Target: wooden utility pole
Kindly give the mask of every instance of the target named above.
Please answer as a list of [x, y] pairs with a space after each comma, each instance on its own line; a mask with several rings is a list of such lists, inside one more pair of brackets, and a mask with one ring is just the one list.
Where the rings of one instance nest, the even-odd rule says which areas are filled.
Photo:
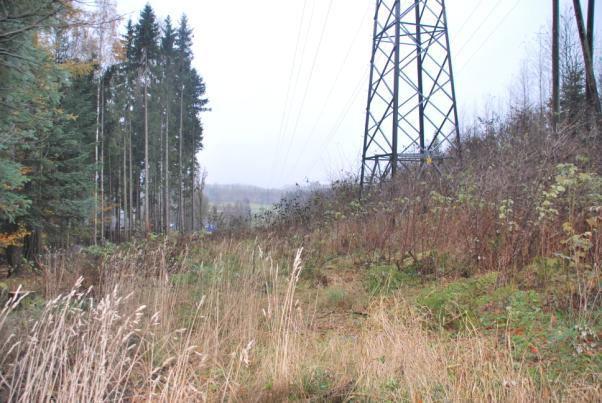
[[[586, 77], [586, 86], [589, 92], [592, 104], [595, 110], [598, 114], [602, 113], [601, 107], [599, 99], [593, 65], [593, 59], [588, 42], [588, 34], [586, 30], [581, 7], [580, 0], [573, 0], [575, 15], [583, 54]], [[592, 35], [593, 33], [593, 27], [592, 29]], [[593, 25], [593, 18], [592, 23]]]
[[552, 118], [554, 131], [556, 131], [558, 123], [560, 110], [560, 79], [559, 56], [559, 34], [560, 12], [559, 0], [552, 0], [553, 6], [553, 22], [552, 59], [553, 80], [552, 91], [552, 108], [553, 116]]

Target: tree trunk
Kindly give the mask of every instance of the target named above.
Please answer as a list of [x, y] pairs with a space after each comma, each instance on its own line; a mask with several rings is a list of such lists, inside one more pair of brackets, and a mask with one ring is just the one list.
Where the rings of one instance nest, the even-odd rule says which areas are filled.
[[134, 212], [133, 205], [134, 198], [133, 194], [134, 184], [133, 180], [132, 157], [132, 128], [131, 117], [129, 121], [128, 140], [129, 166], [129, 215], [128, 236], [131, 237], [135, 222], [134, 221]]
[[194, 149], [195, 151], [194, 140], [194, 131], [191, 134], [191, 159], [190, 182], [191, 186], [190, 205], [190, 222], [191, 224], [190, 229], [191, 233], [195, 231], [195, 224], [194, 220], [195, 216], [194, 200], [195, 190], [195, 171], [196, 167], [195, 160], [195, 154]]
[[[25, 249], [27, 259], [35, 261], [40, 254], [42, 250], [43, 245], [42, 240], [42, 232], [39, 228], [31, 231], [31, 234], [27, 238], [25, 242]], [[21, 251], [18, 250], [19, 248], [13, 251], [20, 254], [17, 256], [21, 256]], [[16, 261], [17, 265], [21, 262], [17, 262]]]
[[100, 163], [100, 214], [101, 212], [100, 229], [101, 229], [100, 234], [101, 241], [104, 241], [105, 236], [104, 231], [105, 227], [104, 206], [104, 197], [105, 199], [104, 190], [104, 149], [105, 145], [104, 138], [104, 111], [105, 107], [104, 82], [104, 76], [101, 91], [101, 113], [100, 136], [100, 144], [101, 148]]
[[108, 230], [107, 238], [110, 242], [114, 242], [114, 236], [113, 217], [114, 211], [113, 204], [114, 206], [113, 191], [113, 185], [112, 168], [111, 153], [106, 153], [108, 154], [107, 158], [108, 162], [107, 161], [108, 173], [107, 177], [108, 189], [108, 206], [107, 211], [111, 211], [108, 215], [109, 225], [105, 226]]
[[145, 137], [144, 142], [145, 146], [144, 151], [144, 173], [145, 171], [144, 180], [144, 191], [145, 195], [144, 206], [144, 212], [145, 232], [147, 236], [150, 232], [150, 219], [149, 215], [150, 199], [149, 190], [150, 192], [149, 181], [149, 157], [148, 153], [149, 149], [148, 124], [148, 106], [147, 93], [148, 91], [147, 86], [147, 82], [145, 79], [144, 90], [144, 115]]
[[164, 220], [165, 224], [165, 232], [169, 234], [170, 228], [170, 201], [169, 174], [170, 176], [169, 167], [169, 149], [170, 151], [169, 142], [169, 120], [170, 114], [169, 101], [167, 105], [166, 118], [165, 145], [165, 201], [164, 199], [165, 216]]
[[120, 202], [121, 204], [120, 195], [120, 189], [121, 183], [120, 179], [121, 175], [120, 167], [119, 154], [114, 155], [114, 160], [110, 176], [112, 183], [112, 187], [110, 192], [111, 196], [109, 199], [112, 203], [111, 208], [111, 218], [112, 238], [115, 242], [119, 242], [119, 220]]
[[97, 101], [96, 124], [95, 149], [95, 162], [94, 185], [94, 228], [93, 232], [94, 244], [97, 244], [98, 235], [97, 231], [98, 223], [98, 188], [99, 172], [98, 168], [99, 162], [99, 146], [100, 124], [100, 101], [101, 91], [102, 75], [98, 82], [97, 89]]
[[184, 208], [183, 185], [183, 145], [183, 99], [184, 85], [181, 89], [180, 106], [180, 116], [179, 139], [179, 228], [181, 233], [185, 232], [184, 231]]
[[129, 226], [128, 217], [128, 197], [127, 166], [127, 140], [126, 133], [125, 129], [123, 133], [122, 144], [122, 169], [123, 175], [122, 179], [123, 183], [122, 191], [123, 209], [123, 225], [124, 223], [123, 232], [124, 238], [127, 239], [128, 237], [128, 230]]
[[199, 195], [199, 205], [198, 203], [199, 209], [198, 207], [199, 215], [198, 213], [199, 219], [199, 227], [198, 225], [199, 230], [203, 230], [203, 200], [204, 196], [203, 195], [205, 186], [205, 182], [207, 174], [205, 170], [200, 170], [200, 174]]
[[583, 55], [586, 77], [586, 87], [588, 88], [591, 100], [591, 103], [595, 111], [599, 114], [602, 112], [599, 100], [596, 82], [593, 67], [593, 59], [589, 49], [587, 35], [581, 7], [580, 0], [573, 0], [575, 14]]
[[23, 252], [23, 248], [20, 246], [9, 246], [6, 250], [6, 255], [7, 261], [10, 267], [9, 272], [13, 275], [18, 274], [22, 264]]
[[157, 195], [158, 207], [157, 209], [158, 213], [157, 217], [158, 227], [158, 231], [165, 233], [163, 208], [164, 198], [164, 166], [163, 162], [164, 142], [163, 132], [164, 128], [164, 122], [163, 113], [161, 113], [161, 121], [159, 135], [160, 142], [159, 153], [159, 190]]
[[560, 33], [559, 35], [560, 12], [559, 0], [553, 0], [553, 30], [552, 53], [552, 68], [553, 72], [552, 99], [552, 119], [554, 131], [556, 132], [560, 113], [560, 78], [559, 55], [559, 41]]
[[135, 216], [136, 220], [139, 225], [140, 229], [142, 230], [143, 215], [142, 210], [142, 202], [141, 198], [142, 190], [142, 180], [141, 176], [142, 174], [141, 170], [136, 170], [136, 189], [135, 193], [136, 205], [136, 211]]
[[[195, 232], [195, 210], [194, 206], [195, 184], [195, 172], [194, 155], [192, 161], [191, 178], [191, 185], [192, 183], [191, 192], [191, 228], [191, 232]], [[194, 148], [193, 146], [192, 153], [194, 154]]]
[[[593, 61], [594, 53], [594, 30], [595, 22], [594, 24], [595, 12], [595, 0], [588, 0], [587, 21], [587, 46]], [[589, 86], [586, 86], [586, 97], [587, 101], [591, 103], [594, 102], [593, 95], [591, 90]]]

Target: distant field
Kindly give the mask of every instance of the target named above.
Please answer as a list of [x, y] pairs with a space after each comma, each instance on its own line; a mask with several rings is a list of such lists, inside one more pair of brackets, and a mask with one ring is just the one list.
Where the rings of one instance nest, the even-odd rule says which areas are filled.
[[271, 205], [270, 204], [278, 202], [286, 191], [282, 189], [266, 189], [254, 186], [236, 185], [216, 185], [208, 184], [206, 187], [204, 192], [212, 204], [219, 205], [231, 203], [241, 202], [246, 200], [251, 203]]
[[[273, 204], [261, 203], [249, 203], [249, 206], [251, 210], [252, 214], [256, 214], [266, 210], [269, 210], [273, 208]], [[215, 206], [216, 207], [218, 211], [223, 211], [225, 207], [230, 205], [231, 206], [235, 204], [236, 203], [229, 202], [225, 202], [227, 203], [210, 203], [211, 207]]]
[[254, 203], [250, 203], [250, 207], [253, 214], [259, 213], [259, 212], [267, 210], [271, 210], [273, 208], [273, 204], [266, 204]]

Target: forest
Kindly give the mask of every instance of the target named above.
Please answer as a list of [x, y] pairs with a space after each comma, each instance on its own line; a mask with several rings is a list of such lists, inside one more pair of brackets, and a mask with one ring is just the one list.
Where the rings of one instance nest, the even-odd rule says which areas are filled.
[[172, 230], [188, 231], [199, 227], [203, 176], [195, 156], [204, 144], [201, 112], [207, 110], [204, 80], [191, 64], [193, 33], [184, 14], [176, 24], [168, 17], [160, 21], [149, 4], [142, 10], [137, 21], [127, 20], [125, 34], [119, 35], [120, 21], [113, 1], [99, 1], [91, 7], [76, 1], [4, 1], [0, 53], [2, 91], [0, 109], [1, 120], [0, 169], [3, 185], [0, 191], [0, 245], [12, 265], [18, 265], [22, 255], [33, 260], [44, 250], [82, 244], [125, 241], [139, 234], [162, 233]]
[[196, 156], [206, 142], [202, 119], [211, 107], [202, 74], [194, 68], [193, 28], [184, 14], [176, 21], [158, 14], [147, 4], [134, 19], [122, 19], [113, 0], [0, 0], [0, 402], [206, 402], [600, 402], [602, 395], [602, 117], [601, 108], [602, 78], [593, 30], [593, 0], [584, 14], [577, 1], [553, 22], [536, 52], [546, 57], [530, 58], [511, 85], [507, 108], [491, 108], [461, 126], [457, 148], [445, 150], [440, 164], [430, 159], [397, 167], [404, 173], [364, 186], [357, 171], [324, 185], [314, 183], [280, 190], [238, 185], [210, 185]]

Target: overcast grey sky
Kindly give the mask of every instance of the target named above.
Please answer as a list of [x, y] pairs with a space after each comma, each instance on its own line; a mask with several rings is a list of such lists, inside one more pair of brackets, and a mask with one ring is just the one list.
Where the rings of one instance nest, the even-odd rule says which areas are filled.
[[[177, 21], [182, 13], [186, 13], [194, 30], [194, 64], [205, 79], [212, 112], [204, 113], [205, 149], [198, 156], [200, 163], [208, 169], [210, 183], [236, 183], [275, 187], [317, 180], [323, 183], [339, 177], [343, 171], [355, 171], [360, 161], [368, 82], [374, 0], [151, 0], [151, 5], [161, 20], [169, 14]], [[511, 82], [517, 78], [527, 59], [536, 64], [537, 56], [527, 54], [536, 50], [551, 21], [551, 0], [447, 0], [446, 5], [461, 124], [469, 123], [474, 115], [506, 103], [511, 94]], [[117, 0], [119, 13], [130, 15], [135, 21], [147, 0]], [[599, 27], [602, 7], [597, 7], [596, 22]], [[571, 0], [562, 0], [564, 9], [570, 6]], [[292, 64], [297, 43], [297, 61]]]

